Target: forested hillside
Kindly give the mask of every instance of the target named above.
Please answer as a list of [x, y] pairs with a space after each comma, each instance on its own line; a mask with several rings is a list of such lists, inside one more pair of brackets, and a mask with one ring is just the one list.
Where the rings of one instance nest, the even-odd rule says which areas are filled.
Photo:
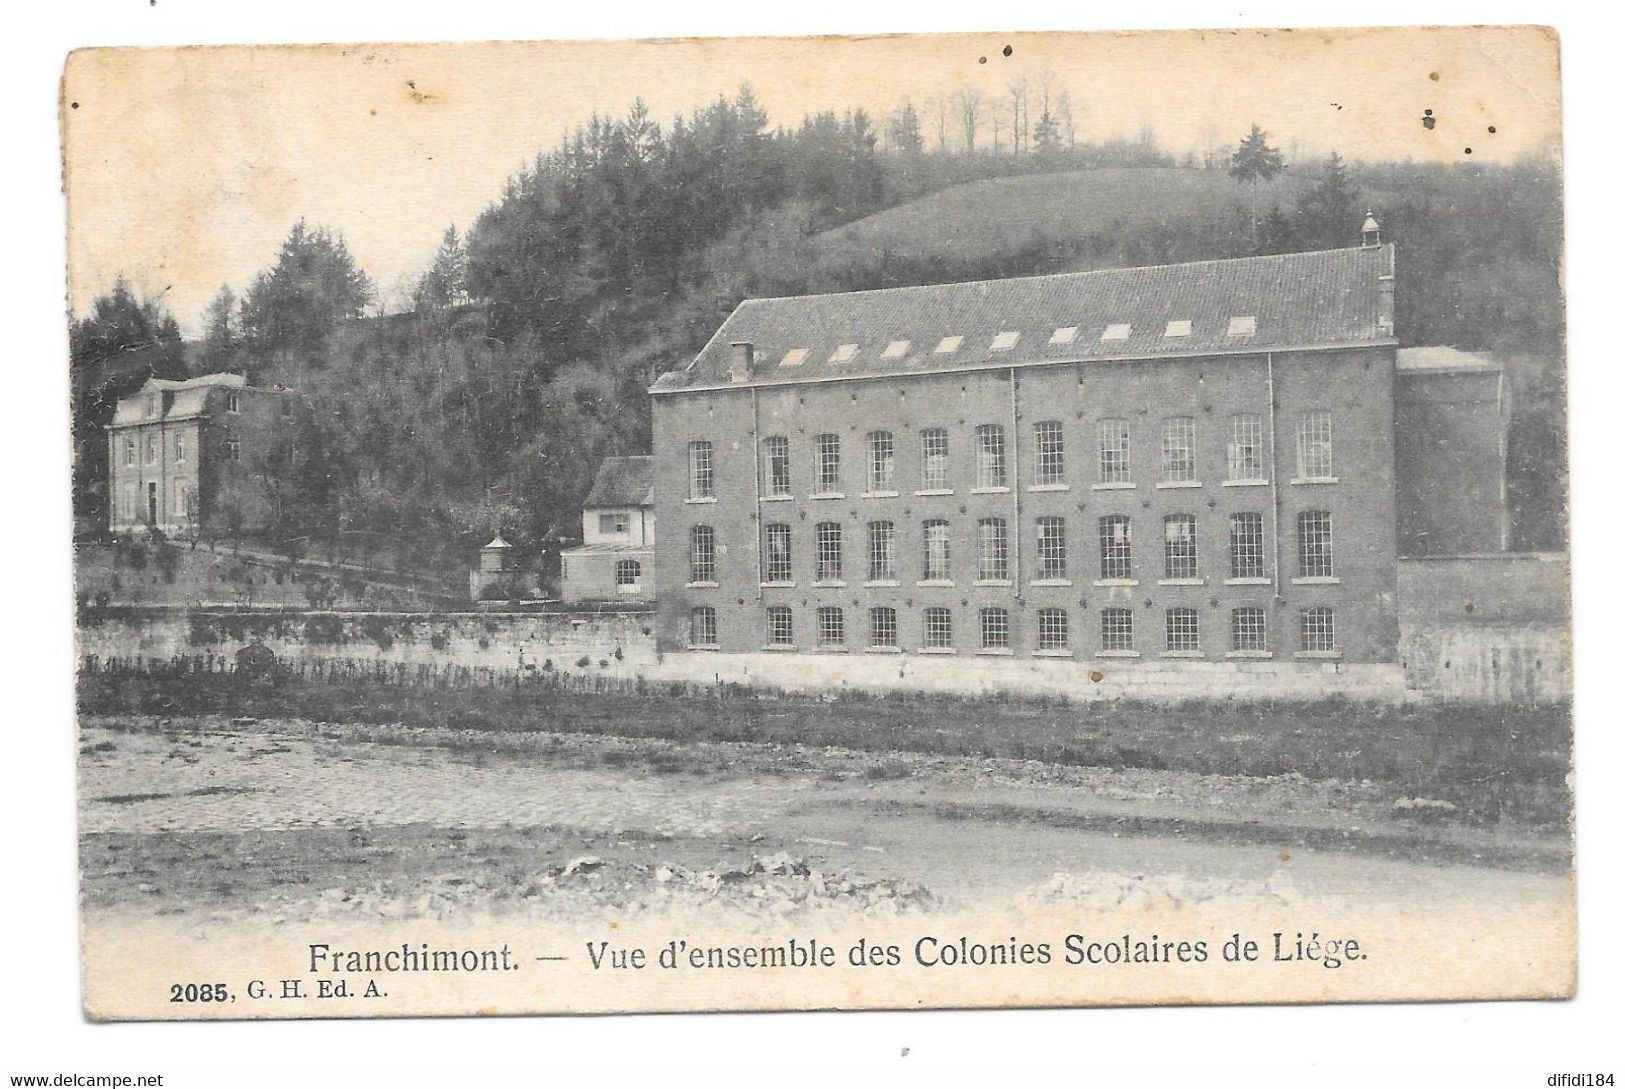
[[[311, 464], [273, 537], [317, 539], [344, 530], [396, 541], [421, 565], [461, 564], [495, 530], [533, 547], [571, 535], [598, 459], [648, 449], [647, 385], [659, 371], [683, 365], [740, 299], [1352, 245], [1368, 205], [1400, 248], [1400, 332], [1405, 343], [1494, 350], [1513, 363], [1519, 398], [1513, 452], [1519, 545], [1553, 547], [1563, 540], [1562, 403], [1558, 188], [1556, 168], [1322, 163], [1286, 167], [1256, 128], [1218, 170], [1179, 166], [1149, 138], [1097, 146], [1038, 136], [1023, 155], [929, 153], [909, 108], [877, 125], [862, 113], [826, 114], [776, 129], [747, 90], [662, 126], [637, 105], [622, 119], [596, 119], [512, 178], [465, 234], [450, 228], [407, 313], [376, 315], [373, 286], [333, 232], [296, 223], [278, 259], [240, 298], [223, 287], [185, 361], [191, 371], [245, 369], [256, 383], [280, 382], [307, 391], [319, 410], [304, 447]], [[142, 307], [126, 295], [76, 324], [75, 374], [100, 374], [128, 353], [115, 331], [121, 309]], [[107, 396], [137, 376], [96, 384], [103, 402], [76, 404], [76, 424], [90, 434]], [[82, 487], [78, 512], [94, 523], [95, 490]]]

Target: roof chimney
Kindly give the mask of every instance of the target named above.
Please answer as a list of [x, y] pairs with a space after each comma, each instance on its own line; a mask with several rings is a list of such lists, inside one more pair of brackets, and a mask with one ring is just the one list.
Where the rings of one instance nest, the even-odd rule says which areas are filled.
[[1381, 244], [1379, 223], [1369, 209], [1361, 229], [1361, 248], [1376, 248]]
[[736, 383], [747, 381], [750, 375], [754, 360], [754, 348], [752, 342], [744, 341], [731, 343], [731, 352], [729, 360], [729, 371], [731, 381]]

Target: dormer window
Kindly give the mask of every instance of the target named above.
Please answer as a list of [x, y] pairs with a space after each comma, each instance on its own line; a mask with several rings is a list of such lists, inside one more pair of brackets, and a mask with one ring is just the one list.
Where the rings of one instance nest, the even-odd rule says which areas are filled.
[[154, 395], [144, 399], [143, 412], [144, 418], [149, 419], [157, 418], [159, 412], [160, 396]]
[[623, 511], [601, 512], [598, 517], [599, 527], [599, 533], [609, 535], [624, 535], [630, 532], [630, 513]]

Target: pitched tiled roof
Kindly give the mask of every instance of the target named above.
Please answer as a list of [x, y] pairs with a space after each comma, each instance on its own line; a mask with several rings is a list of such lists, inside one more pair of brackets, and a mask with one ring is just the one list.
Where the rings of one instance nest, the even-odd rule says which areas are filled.
[[584, 508], [635, 506], [652, 506], [653, 457], [645, 456], [606, 457], [599, 469], [590, 492], [583, 504]]
[[1382, 280], [1393, 275], [1393, 249], [1390, 245], [1171, 265], [798, 297], [746, 300], [739, 305], [686, 370], [664, 374], [654, 386], [654, 393], [731, 386], [729, 365], [734, 342], [750, 342], [755, 356], [747, 384], [779, 384], [869, 376], [1098, 359], [1131, 359], [1393, 343], [1393, 330], [1380, 321]]

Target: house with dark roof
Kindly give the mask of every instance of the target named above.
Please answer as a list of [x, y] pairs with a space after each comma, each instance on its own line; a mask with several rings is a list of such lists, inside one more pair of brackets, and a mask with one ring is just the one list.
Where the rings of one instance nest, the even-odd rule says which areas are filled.
[[116, 532], [158, 529], [167, 533], [252, 531], [273, 521], [280, 490], [276, 472], [285, 452], [281, 448], [303, 403], [300, 395], [291, 390], [251, 387], [241, 375], [217, 372], [182, 380], [150, 378], [136, 393], [119, 401], [107, 430], [109, 446], [109, 527]]
[[561, 594], [566, 602], [653, 599], [654, 518], [653, 457], [647, 456], [606, 457], [583, 504], [582, 544], [562, 553]]

